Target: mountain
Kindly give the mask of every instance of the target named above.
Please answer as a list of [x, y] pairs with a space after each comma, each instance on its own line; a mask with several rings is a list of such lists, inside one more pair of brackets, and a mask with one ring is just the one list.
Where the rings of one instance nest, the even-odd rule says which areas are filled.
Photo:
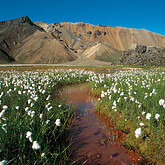
[[122, 27], [114, 27], [98, 25], [95, 26], [90, 24], [80, 23], [68, 23], [62, 22], [64, 23], [59, 23], [64, 27], [68, 29], [68, 30], [80, 37], [89, 41], [93, 41], [104, 42], [108, 44], [112, 47], [118, 50], [127, 50], [135, 47], [135, 45], [144, 45], [148, 46], [165, 47], [165, 36], [160, 35], [156, 33], [154, 33], [144, 29], [135, 29], [131, 28], [129, 29]]
[[[16, 63], [43, 63], [47, 64], [58, 63], [64, 63], [70, 61], [77, 61], [77, 59], [83, 59], [90, 60], [112, 62], [108, 64], [129, 64], [144, 65], [142, 64], [162, 65], [164, 61], [165, 36], [148, 31], [144, 29], [129, 29], [122, 27], [114, 27], [98, 25], [94, 25], [83, 23], [65, 23], [67, 22], [49, 24], [45, 22], [32, 22], [27, 16], [16, 19], [8, 21], [4, 21], [0, 22], [0, 62], [3, 63], [13, 62]], [[141, 51], [134, 51], [138, 49], [143, 49], [143, 46], [146, 46], [147, 53], [138, 53]], [[150, 53], [155, 55], [150, 55], [153, 59], [147, 61]], [[141, 56], [145, 56], [145, 58], [141, 58]], [[158, 62], [153, 62], [155, 59]], [[132, 60], [136, 58], [136, 60]]]
[[60, 63], [74, 60], [78, 57], [64, 44], [62, 40], [60, 41], [58, 40], [54, 34], [55, 33], [49, 33], [37, 31], [32, 35], [22, 41], [22, 44], [18, 46], [14, 52], [15, 58], [15, 60], [20, 62], [21, 63], [32, 63], [47, 64]]
[[56, 38], [55, 33], [47, 33], [42, 27], [38, 26], [32, 22], [31, 21], [27, 16], [25, 16], [20, 18], [8, 21], [4, 21], [0, 22], [0, 62], [3, 63], [13, 62], [18, 63], [59, 63], [74, 60], [77, 58], [63, 42]]
[[15, 61], [15, 59], [13, 55], [13, 51], [15, 50], [16, 45], [20, 45], [23, 40], [28, 37], [35, 33], [37, 31], [43, 31], [45, 30], [40, 27], [39, 27], [31, 22], [31, 20], [27, 17], [23, 17], [9, 21], [4, 21], [0, 22], [0, 61], [7, 61], [7, 62], [11, 61]]

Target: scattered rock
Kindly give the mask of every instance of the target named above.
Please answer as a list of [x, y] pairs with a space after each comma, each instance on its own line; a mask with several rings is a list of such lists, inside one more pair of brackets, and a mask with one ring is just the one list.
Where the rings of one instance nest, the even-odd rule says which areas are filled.
[[147, 51], [147, 46], [143, 45], [136, 45], [135, 50], [135, 52], [143, 54], [144, 53]]
[[122, 52], [121, 57], [119, 61], [119, 64], [126, 65], [156, 65], [160, 66], [161, 65], [165, 66], [165, 48], [155, 47], [148, 46], [144, 45], [136, 45], [135, 49], [132, 49], [125, 51]]
[[90, 31], [88, 31], [87, 34], [92, 34], [92, 32]]
[[96, 30], [94, 34], [93, 35], [95, 39], [98, 35], [101, 35], [101, 31], [97, 30], [97, 32]]
[[94, 38], [98, 37], [97, 36], [96, 33], [93, 34]]
[[96, 35], [101, 35], [101, 31], [97, 30], [96, 32], [95, 30]]

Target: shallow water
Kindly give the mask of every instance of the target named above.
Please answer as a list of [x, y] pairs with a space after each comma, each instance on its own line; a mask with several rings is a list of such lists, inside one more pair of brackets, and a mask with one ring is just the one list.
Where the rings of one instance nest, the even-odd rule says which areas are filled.
[[[97, 99], [93, 97], [88, 86], [85, 84], [81, 84], [77, 85], [71, 85], [64, 87], [60, 94], [65, 99], [67, 103], [71, 104], [71, 103], [75, 104], [77, 108], [76, 111], [76, 115], [75, 120], [73, 124], [70, 129], [70, 138], [72, 138], [72, 143], [71, 148], [73, 155], [71, 159], [71, 164], [97, 164], [112, 165], [110, 164], [117, 165], [124, 165], [137, 164], [141, 159], [138, 154], [139, 153], [129, 152], [120, 146], [120, 140], [122, 135], [118, 132], [114, 130], [114, 127], [109, 126], [103, 118], [95, 112], [94, 108], [95, 102], [96, 104]], [[118, 141], [113, 141], [116, 136], [120, 136], [119, 138], [115, 138]]]

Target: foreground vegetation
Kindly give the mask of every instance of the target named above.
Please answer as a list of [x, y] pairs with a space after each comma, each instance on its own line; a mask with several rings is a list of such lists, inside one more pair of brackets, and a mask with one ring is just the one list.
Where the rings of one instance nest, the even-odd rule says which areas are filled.
[[165, 129], [164, 125], [165, 121], [164, 117], [165, 117], [165, 69], [156, 69], [154, 70], [137, 70], [123, 71], [116, 73], [112, 75], [97, 75], [90, 77], [91, 87], [95, 95], [99, 96], [98, 103], [96, 109], [101, 113], [109, 117], [114, 124], [115, 124], [116, 128], [121, 130], [127, 134], [124, 140], [124, 145], [129, 148], [134, 149], [140, 149], [143, 155], [147, 158], [152, 162], [157, 163], [163, 163], [165, 155], [164, 156], [165, 150], [165, 134], [164, 136]]
[[66, 105], [57, 98], [56, 95], [58, 88], [62, 85], [69, 84], [67, 83], [84, 82], [88, 77], [88, 72], [67, 70], [68, 71], [60, 70], [52, 71], [50, 70], [46, 72], [38, 71], [19, 72], [17, 71], [1, 71], [0, 74], [1, 79], [0, 92], [0, 164], [5, 164], [64, 164], [68, 162], [69, 151], [68, 149], [70, 142], [67, 140], [68, 136], [68, 129], [74, 113], [74, 109], [68, 105]]
[[74, 70], [68, 69], [66, 70], [61, 69], [42, 71], [35, 70], [35, 71], [28, 70], [30, 71], [0, 71], [0, 75], [1, 79], [0, 83], [0, 163], [17, 164], [67, 164], [70, 156], [69, 149], [70, 142], [68, 139], [68, 133], [69, 126], [74, 115], [74, 108], [59, 100], [56, 93], [61, 85], [74, 83], [89, 82], [93, 93], [99, 97], [96, 109], [101, 113], [107, 116], [114, 123], [116, 128], [121, 130], [126, 133], [126, 136], [123, 143], [125, 146], [131, 149], [140, 149], [143, 155], [150, 161], [154, 163], [164, 163], [164, 159], [165, 135], [164, 137], [165, 97], [165, 69], [137, 70], [123, 71], [112, 74], [96, 74], [92, 72]]

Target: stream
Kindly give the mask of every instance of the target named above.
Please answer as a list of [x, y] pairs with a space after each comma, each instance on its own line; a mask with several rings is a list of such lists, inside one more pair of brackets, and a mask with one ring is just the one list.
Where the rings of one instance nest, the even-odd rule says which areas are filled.
[[[77, 164], [108, 165], [126, 165], [137, 164], [142, 159], [138, 153], [124, 149], [121, 145], [120, 140], [122, 136], [119, 132], [115, 130], [113, 126], [109, 126], [104, 118], [99, 115], [94, 111], [94, 106], [98, 100], [91, 93], [89, 87], [85, 84], [77, 84], [75, 85], [69, 85], [63, 88], [60, 92], [61, 97], [65, 99], [67, 103], [76, 105], [76, 113], [74, 122], [70, 129], [70, 138], [72, 139], [72, 143], [71, 147], [72, 153], [70, 164], [77, 165]], [[115, 142], [114, 138], [117, 139]], [[117, 138], [115, 137], [120, 136]]]

